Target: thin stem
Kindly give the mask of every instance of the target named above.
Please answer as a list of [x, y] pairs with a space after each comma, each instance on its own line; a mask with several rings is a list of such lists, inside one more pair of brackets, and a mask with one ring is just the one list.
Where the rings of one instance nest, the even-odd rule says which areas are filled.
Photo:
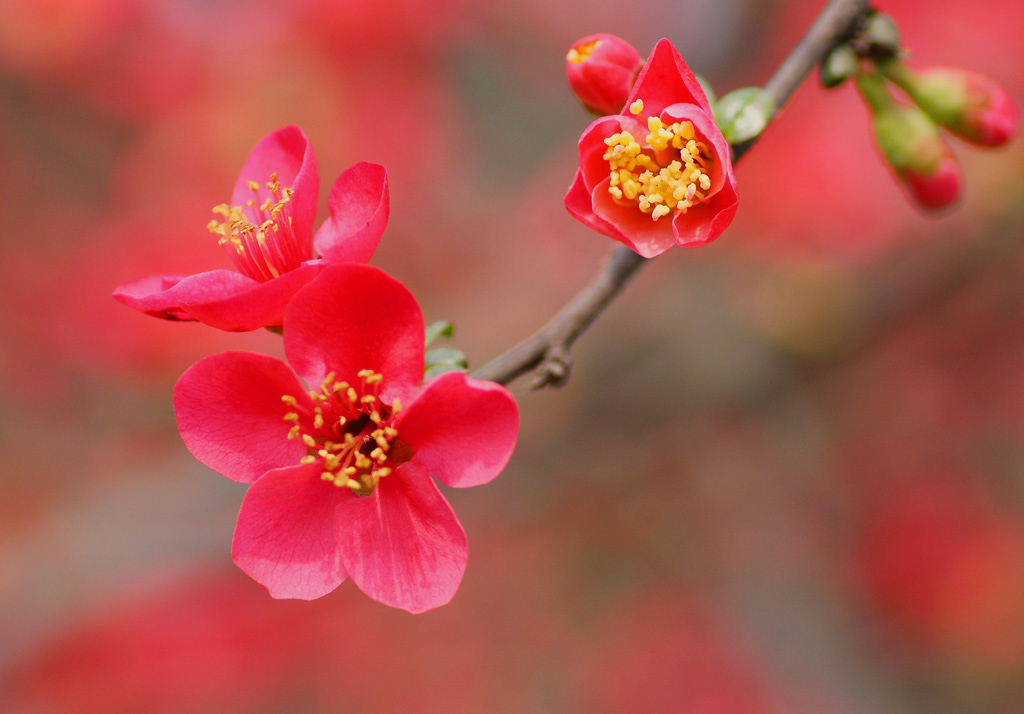
[[[586, 287], [579, 293], [545, 326], [522, 342], [474, 372], [472, 377], [506, 384], [529, 371], [535, 371], [532, 387], [559, 386], [567, 382], [571, 365], [570, 352], [572, 345], [618, 295], [647, 261], [625, 246], [620, 246]], [[776, 114], [803, 80], [822, 60], [833, 47], [853, 33], [859, 21], [869, 10], [868, 0], [831, 0], [796, 46], [765, 85], [765, 90], [773, 96]], [[734, 162], [739, 160], [754, 143], [756, 138], [732, 147]]]

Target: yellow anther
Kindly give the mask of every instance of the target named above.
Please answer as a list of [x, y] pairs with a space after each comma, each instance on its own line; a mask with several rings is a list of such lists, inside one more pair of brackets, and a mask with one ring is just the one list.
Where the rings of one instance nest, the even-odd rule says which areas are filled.
[[358, 395], [354, 388], [350, 387], [346, 391], [345, 395], [349, 402], [356, 403], [358, 399]]
[[632, 114], [636, 115], [641, 113], [644, 108], [644, 104], [642, 99], [638, 99], [631, 103], [629, 109]]
[[314, 418], [313, 424], [314, 428], [319, 429], [323, 427], [324, 423], [324, 419], [322, 413], [318, 411]]
[[702, 190], [706, 191], [710, 189], [711, 183], [710, 177], [706, 174], [702, 174], [698, 180]]
[[383, 478], [388, 476], [392, 473], [392, 469], [388, 467], [384, 467], [379, 469], [374, 473], [375, 477], [379, 478]]
[[357, 376], [361, 379], [365, 379], [370, 376], [374, 374], [372, 370], [366, 369], [358, 371]]
[[397, 430], [392, 427], [385, 427], [383, 430], [386, 437], [392, 439], [397, 436], [398, 433]]
[[671, 209], [666, 205], [661, 204], [655, 207], [651, 214], [653, 219], [657, 220], [661, 217], [671, 212]]
[[376, 397], [372, 395], [364, 395], [360, 400], [361, 403], [366, 404], [370, 404], [376, 401]]
[[289, 412], [284, 415], [283, 420], [287, 422], [297, 422], [299, 418], [299, 414], [295, 412]]
[[570, 49], [567, 55], [567, 60], [574, 64], [579, 64], [585, 61], [589, 57], [596, 47], [600, 44], [601, 40], [595, 40]]
[[392, 405], [392, 415], [397, 414], [401, 409], [401, 402], [399, 398], [394, 398]]
[[382, 382], [383, 378], [383, 374], [372, 374], [366, 378], [366, 383], [370, 385], [378, 384]]
[[307, 434], [302, 434], [302, 440], [309, 448], [313, 448], [317, 445], [315, 439], [311, 435]]
[[300, 464], [306, 465], [307, 464], [313, 463], [317, 460], [316, 456], [310, 455], [305, 455], [300, 460]]
[[291, 428], [288, 433], [287, 438], [291, 440], [298, 438], [301, 428], [297, 424]]
[[288, 395], [283, 395], [281, 398], [282, 402], [291, 406], [297, 406], [297, 400], [294, 396]]
[[250, 180], [246, 182], [248, 188], [254, 192], [258, 192], [261, 186], [255, 181]]
[[321, 475], [321, 479], [325, 481], [334, 482], [335, 480], [335, 475], [330, 472], [325, 471]]

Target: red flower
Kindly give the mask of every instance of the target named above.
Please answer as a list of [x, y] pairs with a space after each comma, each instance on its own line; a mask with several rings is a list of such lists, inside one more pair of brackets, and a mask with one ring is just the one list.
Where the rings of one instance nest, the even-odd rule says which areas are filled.
[[643, 64], [643, 59], [632, 45], [617, 36], [606, 34], [599, 34], [585, 37], [576, 42], [567, 54], [566, 61], [567, 80], [574, 93], [588, 110], [598, 115], [615, 114], [621, 111]]
[[[191, 275], [153, 275], [118, 287], [113, 294], [118, 301], [154, 316], [172, 320], [196, 320], [223, 330], [242, 331], [281, 325], [287, 303], [299, 289], [315, 277], [326, 263], [347, 261], [366, 262], [373, 254], [386, 225], [389, 211], [386, 171], [383, 166], [362, 162], [343, 172], [334, 185], [329, 200], [330, 217], [312, 238], [320, 177], [308, 138], [298, 127], [289, 126], [265, 136], [252, 151], [233, 190], [232, 206], [220, 205], [213, 210], [222, 219], [211, 221], [208, 227], [226, 249], [238, 271], [218, 270]], [[322, 257], [312, 260], [313, 245]]]
[[350, 575], [361, 590], [380, 602], [417, 613], [447, 603], [459, 585], [468, 555], [462, 526], [430, 476], [453, 488], [489, 483], [504, 467], [514, 447], [518, 426], [517, 405], [508, 391], [496, 384], [469, 379], [459, 371], [442, 374], [419, 387], [424, 368], [424, 322], [415, 298], [402, 284], [374, 267], [351, 264], [325, 267], [320, 276], [297, 293], [284, 314], [284, 348], [288, 361], [311, 389], [307, 390], [281, 360], [253, 353], [231, 352], [209, 357], [193, 365], [176, 384], [174, 402], [180, 432], [189, 450], [202, 462], [234, 480], [252, 484], [243, 501], [233, 543], [234, 562], [277, 598], [315, 599], [331, 592]]
[[653, 257], [676, 245], [699, 245], [717, 238], [730, 223], [736, 211], [737, 197], [729, 146], [716, 125], [709, 104], [696, 78], [671, 43], [663, 39], [657, 44], [640, 74], [621, 114], [599, 118], [589, 126], [579, 141], [580, 168], [564, 202], [569, 212], [584, 224], [625, 244], [644, 257]]

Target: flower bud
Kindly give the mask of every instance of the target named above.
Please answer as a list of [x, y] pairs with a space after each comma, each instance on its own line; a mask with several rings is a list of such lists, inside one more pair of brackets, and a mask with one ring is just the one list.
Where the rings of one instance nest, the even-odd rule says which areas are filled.
[[857, 39], [857, 43], [861, 46], [861, 53], [866, 56], [870, 55], [876, 59], [888, 58], [898, 56], [901, 46], [901, 38], [899, 30], [893, 18], [885, 13], [873, 12], [866, 19]]
[[823, 87], [827, 89], [836, 88], [856, 73], [859, 63], [859, 59], [854, 48], [848, 44], [842, 44], [832, 49], [826, 56], [819, 66], [819, 78]]
[[874, 127], [877, 143], [883, 155], [918, 204], [926, 210], [940, 210], [952, 204], [958, 199], [962, 189], [962, 176], [958, 160], [937, 126], [920, 108], [897, 103], [888, 93], [879, 75], [858, 75], [857, 83], [874, 116]]
[[1015, 105], [1005, 90], [985, 76], [955, 68], [932, 68], [915, 72], [897, 61], [882, 66], [886, 75], [897, 84], [936, 122], [967, 141], [983, 146], [995, 147], [1007, 143], [1018, 130], [1018, 117]]
[[643, 59], [632, 45], [617, 36], [606, 34], [586, 36], [575, 43], [569, 51], [566, 58], [567, 79], [572, 90], [588, 110], [599, 116], [620, 113], [643, 64]]

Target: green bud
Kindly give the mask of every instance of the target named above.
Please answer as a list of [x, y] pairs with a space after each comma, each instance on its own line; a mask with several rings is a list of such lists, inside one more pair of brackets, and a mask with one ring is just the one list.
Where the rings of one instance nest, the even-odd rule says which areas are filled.
[[848, 44], [842, 44], [832, 49], [824, 59], [819, 68], [819, 76], [821, 83], [825, 88], [830, 89], [839, 86], [856, 73], [859, 63], [859, 59], [855, 50]]
[[726, 140], [731, 144], [738, 144], [753, 139], [763, 131], [775, 110], [773, 97], [761, 87], [747, 87], [732, 91], [721, 98], [714, 107], [716, 121]]

